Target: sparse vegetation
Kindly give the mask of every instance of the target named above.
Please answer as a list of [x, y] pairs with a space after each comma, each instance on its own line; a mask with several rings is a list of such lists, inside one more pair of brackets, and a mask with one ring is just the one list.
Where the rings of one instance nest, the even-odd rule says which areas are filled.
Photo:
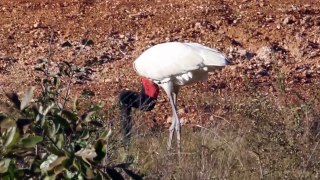
[[[319, 161], [319, 122], [319, 105], [318, 89], [314, 88], [314, 96], [307, 99], [301, 99], [300, 95], [279, 92], [279, 97], [275, 92], [274, 96], [266, 95], [252, 91], [243, 96], [232, 94], [227, 98], [220, 96], [214, 104], [222, 104], [229, 107], [222, 119], [219, 117], [214, 117], [214, 124], [204, 126], [198, 125], [189, 125], [183, 126], [182, 158], [179, 160], [174, 152], [167, 152], [166, 147], [167, 133], [162, 130], [153, 132], [146, 130], [141, 134], [142, 131], [136, 130], [135, 140], [130, 150], [131, 153], [136, 159], [134, 166], [147, 175], [147, 179], [280, 179], [284, 178], [293, 179], [318, 179]], [[199, 107], [199, 114], [205, 113]], [[198, 106], [204, 102], [193, 103]], [[141, 128], [141, 123], [135, 127]]]
[[[319, 27], [320, 1], [309, 0], [299, 1], [289, 0], [247, 1], [227, 0], [223, 1], [205, 0], [181, 1], [165, 0], [156, 2], [143, 0], [119, 1], [85, 0], [63, 1], [35, 0], [23, 1], [0, 0], [0, 104], [0, 179], [62, 179], [99, 179], [141, 178], [149, 179], [320, 179], [320, 150], [319, 146], [320, 120], [320, 69], [319, 62], [320, 48]], [[133, 132], [132, 143], [128, 150], [121, 146], [120, 119], [116, 96], [125, 88], [132, 89], [139, 87], [138, 77], [132, 67], [133, 60], [144, 50], [154, 44], [170, 41], [198, 42], [218, 49], [227, 54], [232, 65], [210, 76], [209, 81], [180, 89], [178, 111], [184, 124], [182, 128], [182, 155], [179, 160], [175, 151], [169, 153], [166, 149], [170, 111], [166, 97], [161, 90], [155, 110], [145, 113], [133, 111]], [[48, 58], [38, 59], [49, 54]]]

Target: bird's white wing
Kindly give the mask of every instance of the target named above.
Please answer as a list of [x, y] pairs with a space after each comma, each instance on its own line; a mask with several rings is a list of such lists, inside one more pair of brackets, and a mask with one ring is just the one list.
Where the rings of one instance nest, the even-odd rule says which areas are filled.
[[213, 49], [206, 47], [196, 43], [188, 43], [170, 42], [156, 45], [150, 48], [141, 54], [134, 62], [134, 66], [138, 74], [145, 77], [155, 80], [162, 80], [166, 78], [170, 78], [177, 75], [183, 74], [187, 72], [192, 71], [208, 66], [223, 66], [227, 63], [226, 58], [217, 51]]

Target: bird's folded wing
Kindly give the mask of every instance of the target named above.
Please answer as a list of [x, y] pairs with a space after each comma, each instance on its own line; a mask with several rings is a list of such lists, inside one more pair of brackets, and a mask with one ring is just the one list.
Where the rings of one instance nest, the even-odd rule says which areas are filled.
[[154, 46], [142, 53], [137, 59], [134, 63], [134, 67], [139, 75], [155, 80], [162, 80], [166, 78], [170, 78], [174, 76], [179, 75], [190, 72], [209, 66], [224, 66], [226, 63], [226, 59], [221, 53], [214, 49], [209, 48], [196, 43], [186, 43], [173, 42], [169, 43], [165, 43]]

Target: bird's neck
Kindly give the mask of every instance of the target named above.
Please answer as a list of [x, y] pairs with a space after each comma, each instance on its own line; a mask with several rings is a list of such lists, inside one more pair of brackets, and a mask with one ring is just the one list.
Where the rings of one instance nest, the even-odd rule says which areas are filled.
[[152, 98], [157, 99], [157, 98], [159, 94], [159, 86], [153, 82], [154, 81], [148, 79], [144, 77], [142, 79], [142, 84], [144, 89], [144, 93], [148, 96]]

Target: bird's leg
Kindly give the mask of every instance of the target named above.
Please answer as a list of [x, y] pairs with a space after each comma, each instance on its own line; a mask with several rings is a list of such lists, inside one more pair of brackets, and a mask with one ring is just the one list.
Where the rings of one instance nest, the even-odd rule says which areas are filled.
[[[177, 89], [172, 93], [173, 95], [173, 100], [175, 108], [175, 112], [174, 111], [173, 116], [173, 118], [175, 118], [174, 128], [177, 134], [176, 133], [177, 141], [177, 146], [179, 154], [180, 154], [181, 150], [180, 139], [181, 141], [181, 136], [180, 121], [177, 115], [177, 112], [176, 113], [177, 107], [177, 101], [178, 89]], [[175, 116], [174, 114], [175, 113], [176, 114]]]
[[175, 93], [172, 93], [173, 98], [173, 102], [176, 108], [177, 102], [177, 97], [178, 93], [177, 92], [173, 92]]
[[[169, 135], [168, 146], [168, 150], [172, 149], [171, 148], [172, 140], [175, 129], [176, 120], [175, 117], [173, 110], [172, 109], [173, 114], [172, 112], [172, 118], [171, 125], [169, 129]], [[172, 102], [173, 100], [174, 107], [176, 107], [177, 97], [177, 93], [170, 93], [172, 97]], [[170, 98], [169, 96], [170, 103], [172, 104]]]
[[177, 93], [170, 93], [169, 98], [172, 108], [173, 116], [172, 120], [173, 120], [171, 125], [169, 129], [169, 136], [168, 145], [168, 149], [171, 149], [171, 144], [174, 131], [178, 132], [177, 133], [177, 137], [178, 151], [179, 155], [181, 150], [180, 147], [180, 124], [176, 109], [176, 104], [173, 102], [177, 101], [173, 99], [176, 98]]
[[[174, 113], [173, 113], [171, 125], [169, 129], [169, 134], [168, 145], [167, 149], [169, 150], [171, 149], [172, 139], [174, 132], [175, 128], [173, 127], [175, 127], [176, 119], [174, 115]], [[172, 106], [172, 111], [174, 111], [175, 106], [173, 101], [172, 99], [172, 95], [169, 95], [169, 99]]]
[[167, 83], [161, 84], [161, 86], [165, 91], [169, 98], [172, 109], [173, 116], [172, 117], [172, 123], [169, 129], [168, 149], [169, 150], [171, 149], [172, 139], [173, 135], [175, 130], [179, 130], [177, 132], [177, 136], [179, 151], [178, 153], [180, 154], [180, 124], [179, 119], [177, 113], [176, 106], [177, 100], [177, 96], [179, 88], [176, 85], [175, 87], [172, 81], [170, 81]]

